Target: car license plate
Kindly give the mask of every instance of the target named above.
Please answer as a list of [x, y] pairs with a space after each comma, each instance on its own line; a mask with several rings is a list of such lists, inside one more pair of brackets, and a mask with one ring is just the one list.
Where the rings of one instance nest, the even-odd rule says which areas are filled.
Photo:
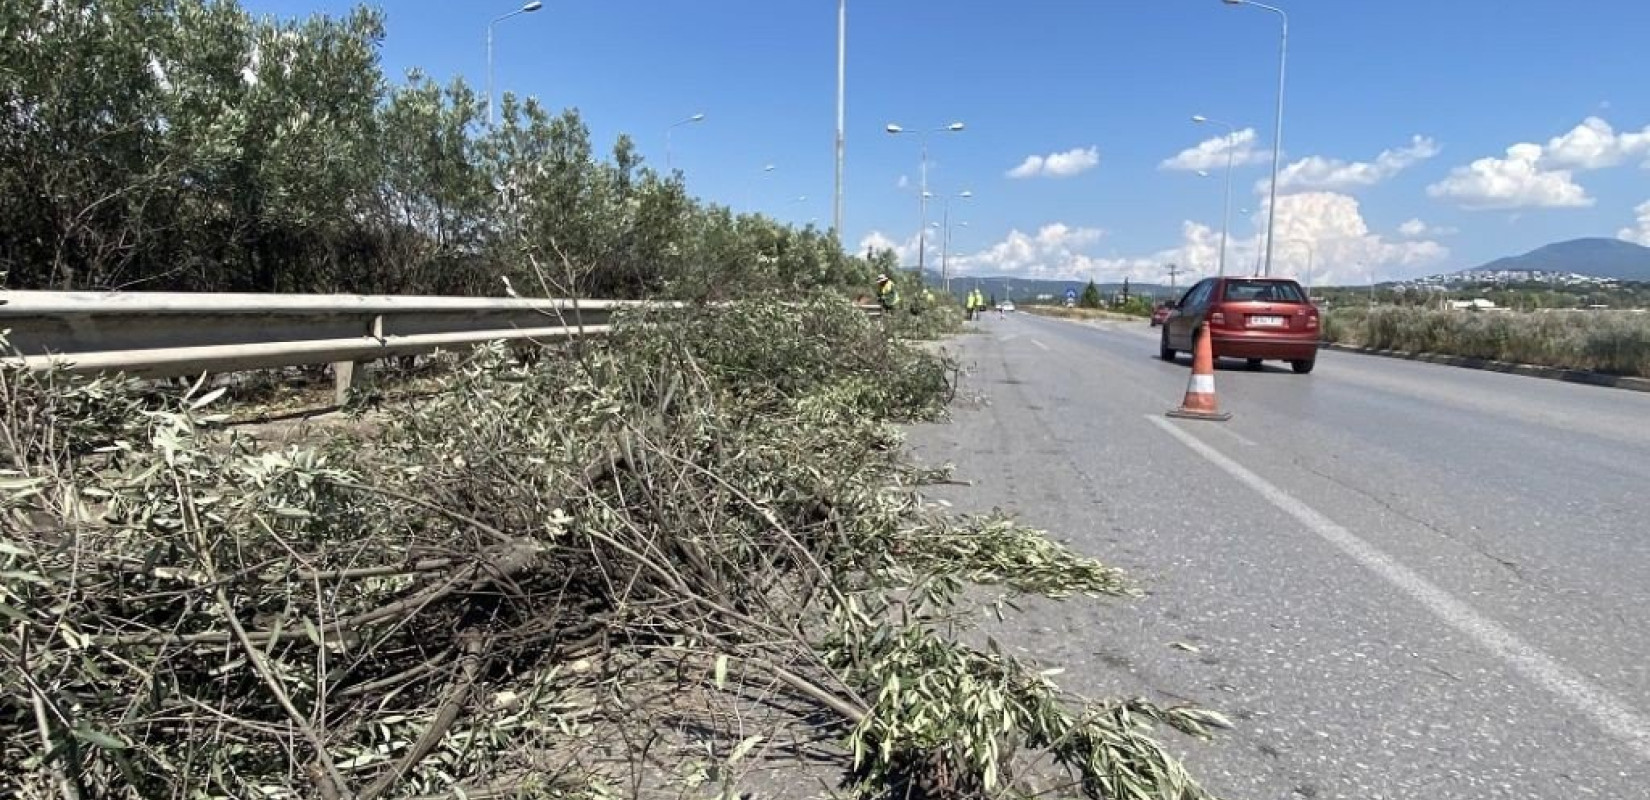
[[1251, 327], [1282, 327], [1286, 326], [1287, 322], [1286, 318], [1279, 316], [1249, 316], [1249, 323]]

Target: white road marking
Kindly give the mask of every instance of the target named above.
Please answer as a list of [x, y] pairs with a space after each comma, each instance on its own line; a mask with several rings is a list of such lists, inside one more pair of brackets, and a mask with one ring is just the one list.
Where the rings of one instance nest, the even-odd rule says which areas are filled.
[[1029, 339], [1030, 342], [1036, 346], [1044, 351], [1049, 351], [1050, 349], [1047, 345], [1035, 339]]
[[1179, 427], [1150, 414], [1146, 418], [1216, 466], [1251, 489], [1392, 586], [1408, 594], [1442, 622], [1472, 640], [1531, 681], [1592, 719], [1601, 729], [1650, 761], [1650, 718], [1614, 697], [1579, 673], [1523, 640], [1518, 634], [1482, 614], [1348, 530]]
[[1258, 447], [1258, 443], [1233, 431], [1229, 426], [1221, 425], [1214, 428], [1229, 436], [1241, 444], [1247, 447]]

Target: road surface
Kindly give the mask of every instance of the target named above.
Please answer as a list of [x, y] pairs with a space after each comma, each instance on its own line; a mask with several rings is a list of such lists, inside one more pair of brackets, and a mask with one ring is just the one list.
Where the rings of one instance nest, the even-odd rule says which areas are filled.
[[1230, 422], [1171, 421], [1161, 417], [1185, 392], [1189, 361], [1157, 361], [1156, 331], [1139, 322], [1077, 323], [1018, 314], [985, 319], [949, 346], [969, 370], [953, 422], [912, 430], [911, 447], [922, 461], [953, 464], [974, 488], [940, 488], [929, 497], [966, 513], [1001, 507], [1079, 549], [1129, 570], [1148, 594], [1140, 600], [1039, 602], [1003, 634], [1029, 655], [1066, 665], [1067, 686], [1092, 693], [1141, 694], [1165, 703], [1195, 701], [1233, 715], [1238, 727], [1209, 745], [1180, 739], [1173, 744], [1208, 786], [1231, 799], [1650, 798], [1650, 395], [1347, 353], [1323, 352], [1314, 375], [1296, 377], [1281, 363], [1256, 373], [1223, 361], [1215, 385]]

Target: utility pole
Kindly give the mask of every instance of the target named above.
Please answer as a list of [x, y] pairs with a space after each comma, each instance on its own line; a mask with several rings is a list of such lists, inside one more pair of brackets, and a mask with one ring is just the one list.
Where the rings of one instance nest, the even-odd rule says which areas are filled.
[[1176, 287], [1176, 280], [1179, 275], [1184, 274], [1184, 270], [1180, 269], [1177, 265], [1170, 263], [1166, 268], [1166, 273], [1170, 280], [1171, 293]]
[[833, 230], [839, 241], [846, 236], [843, 229], [843, 195], [845, 148], [846, 78], [846, 43], [847, 19], [846, 0], [839, 0], [838, 9], [838, 35], [837, 92], [835, 158], [835, 183], [833, 207]]

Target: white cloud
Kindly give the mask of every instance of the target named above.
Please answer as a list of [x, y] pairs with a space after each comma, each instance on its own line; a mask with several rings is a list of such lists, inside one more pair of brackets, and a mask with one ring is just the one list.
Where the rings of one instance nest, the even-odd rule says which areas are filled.
[[1549, 168], [1601, 169], [1616, 166], [1632, 158], [1650, 155], [1650, 125], [1638, 132], [1623, 132], [1618, 134], [1608, 122], [1598, 117], [1589, 117], [1570, 131], [1550, 140], [1543, 152], [1542, 166]]
[[[873, 231], [860, 239], [858, 252], [863, 255], [869, 248], [877, 251], [892, 250], [895, 254], [900, 267], [916, 267], [919, 259], [919, 240], [917, 234], [913, 233], [907, 239], [897, 240], [882, 231]], [[926, 261], [936, 269], [939, 265], [939, 250], [936, 246], [934, 237], [931, 233], [926, 240]]]
[[977, 274], [1023, 274], [1032, 276], [1053, 275], [1083, 257], [1081, 251], [1097, 243], [1105, 234], [1100, 228], [1072, 227], [1060, 221], [1042, 226], [1034, 235], [1012, 229], [1004, 240], [977, 254], [953, 258], [955, 270]]
[[1624, 228], [1617, 233], [1618, 238], [1650, 247], [1650, 201], [1646, 201], [1635, 208], [1635, 213], [1637, 214], [1636, 227]]
[[1452, 200], [1467, 208], [1483, 209], [1590, 207], [1595, 202], [1581, 185], [1574, 182], [1572, 172], [1564, 169], [1547, 169], [1542, 166], [1543, 148], [1538, 144], [1520, 143], [1507, 148], [1505, 158], [1483, 157], [1464, 167], [1457, 167], [1443, 180], [1428, 187], [1427, 192], [1431, 197]]
[[[1309, 192], [1279, 197], [1273, 273], [1305, 279], [1309, 256], [1312, 263], [1312, 282], [1316, 285], [1361, 283], [1377, 272], [1387, 276], [1397, 271], [1435, 264], [1448, 257], [1448, 249], [1436, 241], [1424, 240], [1391, 241], [1370, 231], [1356, 199], [1348, 195], [1330, 192]], [[1264, 212], [1255, 216], [1257, 228], [1264, 227]], [[1312, 243], [1311, 252], [1297, 241]]]
[[1455, 200], [1466, 208], [1488, 209], [1590, 207], [1595, 202], [1573, 178], [1575, 170], [1596, 170], [1614, 167], [1635, 158], [1644, 157], [1643, 167], [1650, 169], [1650, 125], [1638, 131], [1617, 132], [1605, 119], [1591, 115], [1569, 131], [1552, 138], [1544, 145], [1525, 142], [1508, 147], [1505, 158], [1485, 157], [1453, 170], [1447, 178], [1427, 188], [1432, 197]]
[[909, 188], [911, 184], [909, 177], [903, 174], [899, 176], [896, 182], [896, 188], [903, 190]]
[[1458, 233], [1457, 229], [1450, 227], [1436, 226], [1430, 225], [1417, 218], [1413, 218], [1397, 226], [1398, 233], [1404, 237], [1413, 239], [1428, 236], [1449, 236]]
[[1226, 166], [1228, 154], [1227, 147], [1230, 142], [1233, 165], [1248, 165], [1265, 161], [1269, 157], [1255, 148], [1257, 136], [1254, 128], [1245, 128], [1230, 136], [1221, 136], [1206, 140], [1191, 148], [1184, 150], [1175, 156], [1160, 163], [1160, 169], [1194, 171]]
[[1059, 178], [1074, 176], [1095, 167], [1099, 164], [1099, 154], [1096, 147], [1091, 146], [1043, 156], [1031, 154], [1019, 165], [1006, 173], [1007, 177], [1019, 179], [1041, 176]]
[[[863, 255], [869, 248], [877, 251], [892, 250], [895, 254], [901, 267], [908, 268], [915, 268], [921, 259], [926, 269], [940, 270], [943, 245], [940, 233], [936, 230], [930, 230], [924, 241], [920, 241], [916, 232], [902, 240], [897, 240], [888, 234], [878, 230], [874, 230], [859, 240], [858, 253]], [[953, 274], [957, 273], [957, 258], [953, 257], [950, 262]]]
[[[1431, 240], [1391, 241], [1370, 231], [1355, 197], [1331, 192], [1310, 192], [1279, 197], [1273, 274], [1306, 280], [1310, 245], [1313, 284], [1365, 282], [1373, 273], [1386, 276], [1435, 264], [1448, 257], [1448, 248]], [[1181, 241], [1175, 246], [1136, 256], [1101, 256], [1086, 252], [1101, 240], [1102, 232], [1091, 228], [1075, 228], [1059, 223], [1044, 226], [1035, 235], [1013, 230], [1004, 240], [976, 254], [952, 259], [955, 273], [1005, 275], [1059, 279], [1164, 283], [1168, 264], [1182, 268], [1181, 284], [1215, 273], [1219, 262], [1220, 228], [1188, 220], [1182, 224]], [[1227, 273], [1243, 274], [1252, 272], [1263, 256], [1265, 216], [1264, 208], [1252, 216], [1253, 234], [1232, 236], [1227, 253]]]
[[[1314, 156], [1289, 164], [1280, 171], [1278, 187], [1280, 192], [1315, 190], [1343, 191], [1377, 184], [1420, 162], [1437, 155], [1439, 148], [1434, 140], [1418, 135], [1413, 137], [1408, 146], [1382, 151], [1373, 162], [1350, 162], [1318, 156]], [[1257, 187], [1257, 192], [1266, 190], [1266, 181], [1261, 181]]]

